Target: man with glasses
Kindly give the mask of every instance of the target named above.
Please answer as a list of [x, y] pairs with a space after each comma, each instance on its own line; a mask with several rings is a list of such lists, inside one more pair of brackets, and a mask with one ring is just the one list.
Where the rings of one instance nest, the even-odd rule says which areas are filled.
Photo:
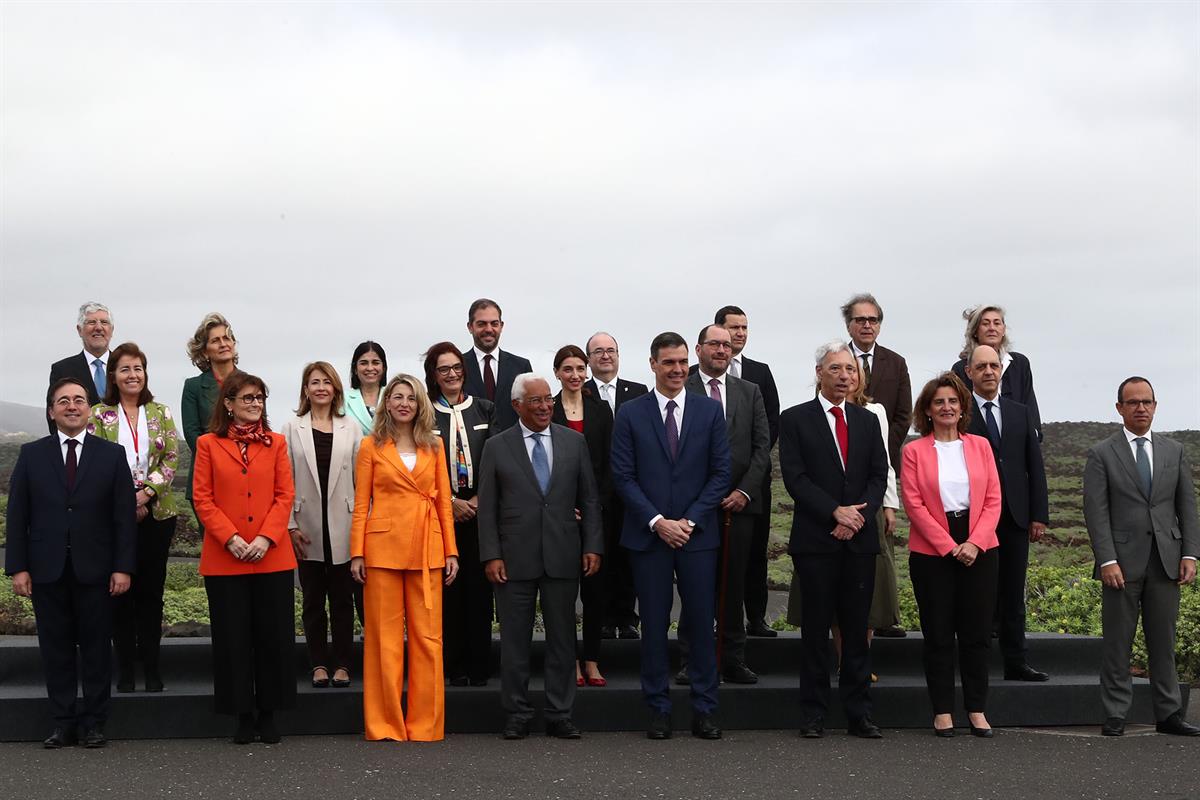
[[1090, 449], [1084, 472], [1083, 489], [1084, 517], [1095, 558], [1094, 576], [1102, 582], [1103, 649], [1100, 677], [1102, 701], [1106, 717], [1101, 733], [1108, 736], [1123, 736], [1125, 715], [1133, 698], [1129, 658], [1140, 615], [1145, 636], [1157, 732], [1188, 736], [1200, 736], [1200, 728], [1186, 722], [1175, 662], [1176, 624], [1180, 601], [1180, 586], [1194, 582], [1200, 550], [1200, 523], [1197, 518], [1192, 470], [1181, 443], [1150, 431], [1157, 404], [1150, 381], [1135, 375], [1120, 383], [1115, 407], [1124, 424], [1122, 429]]
[[499, 341], [504, 326], [501, 309], [494, 300], [481, 298], [473, 302], [469, 308], [467, 328], [473, 339], [473, 347], [464, 352], [465, 391], [468, 395], [482, 397], [495, 404], [496, 430], [503, 430], [517, 423], [517, 415], [508, 399], [516, 376], [533, 371], [527, 358], [499, 349]]
[[[63, 378], [74, 378], [85, 388], [90, 405], [98, 404], [106, 391], [106, 368], [110, 353], [109, 346], [114, 330], [111, 314], [107, 306], [97, 302], [87, 302], [79, 308], [77, 323], [77, 332], [83, 344], [83, 351], [58, 361], [51, 365], [48, 386]], [[52, 419], [49, 423], [49, 431], [52, 435], [56, 429]]]
[[[636, 611], [636, 596], [627, 552], [619, 546], [620, 531], [624, 510], [619, 497], [614, 496], [610, 509], [605, 509], [604, 519], [606, 554], [604, 574], [608, 602], [602, 632], [604, 638], [637, 639], [639, 618]], [[614, 337], [605, 332], [597, 332], [590, 337], [586, 345], [589, 366], [592, 376], [585, 385], [593, 394], [608, 403], [614, 417], [624, 403], [647, 393], [648, 388], [643, 384], [618, 378], [620, 360], [619, 349]]]

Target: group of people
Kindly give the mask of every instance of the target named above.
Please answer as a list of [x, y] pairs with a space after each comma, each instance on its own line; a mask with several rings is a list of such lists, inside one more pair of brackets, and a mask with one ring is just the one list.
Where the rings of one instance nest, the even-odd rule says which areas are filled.
[[[238, 367], [237, 338], [222, 314], [207, 314], [187, 346], [199, 374], [184, 383], [180, 425], [194, 459], [187, 491], [203, 533], [200, 567], [209, 601], [216, 710], [236, 716], [235, 742], [281, 740], [274, 714], [295, 702], [293, 576], [298, 574], [313, 688], [351, 686], [355, 612], [362, 622], [364, 723], [368, 740], [435, 740], [444, 735], [444, 687], [488, 684], [492, 619], [500, 619], [503, 737], [524, 739], [535, 711], [528, 699], [533, 625], [540, 609], [546, 633], [544, 713], [549, 736], [579, 738], [571, 713], [576, 687], [604, 685], [600, 645], [605, 638], [641, 638], [641, 680], [652, 740], [672, 736], [668, 634], [675, 591], [680, 597], [678, 683], [689, 685], [693, 736], [718, 739], [718, 683], [758, 681], [745, 656], [747, 635], [775, 635], [765, 622], [772, 449], [778, 441], [781, 477], [794, 505], [788, 548], [795, 569], [787, 617], [802, 628], [799, 727], [805, 738], [822, 737], [830, 701], [830, 635], [833, 631], [841, 699], [852, 735], [881, 738], [871, 715], [871, 637], [902, 636], [893, 543], [901, 500], [909, 520], [910, 575], [919, 609], [934, 734], [953, 737], [955, 650], [972, 735], [989, 738], [987, 652], [996, 629], [1008, 680], [1047, 681], [1025, 658], [1025, 582], [1029, 543], [1043, 537], [1049, 518], [1040, 418], [1028, 358], [1010, 349], [1002, 307], [969, 309], [961, 359], [913, 395], [904, 357], [877, 343], [884, 315], [875, 297], [861, 293], [840, 309], [848, 335], [815, 351], [815, 398], [782, 411], [770, 367], [747, 356], [748, 315], [735, 305], [722, 307], [691, 343], [675, 332], [660, 333], [649, 346], [653, 387], [622, 379], [616, 339], [604, 331], [554, 354], [556, 390], [523, 358], [498, 347], [504, 324], [499, 304], [485, 297], [468, 309], [469, 350], [441, 341], [426, 350], [423, 376], [389, 375], [384, 347], [367, 340], [353, 350], [348, 389], [331, 363], [316, 360], [303, 368], [295, 413], [275, 433], [266, 418], [267, 384]], [[6, 568], [17, 594], [32, 597], [55, 727], [45, 746], [102, 745], [112, 680], [109, 641], [116, 650], [118, 692], [134, 692], [139, 662], [146, 692], [164, 690], [158, 656], [166, 562], [181, 500], [171, 487], [180, 458], [174, 417], [150, 392], [146, 355], [132, 341], [110, 348], [114, 320], [105, 305], [82, 305], [77, 326], [84, 351], [52, 365], [46, 406], [52, 436], [23, 446], [10, 485]], [[1120, 735], [1131, 697], [1128, 658], [1139, 614], [1143, 614], [1161, 732], [1198, 735], [1183, 717], [1173, 656], [1179, 585], [1193, 581], [1200, 542], [1189, 469], [1180, 445], [1149, 431], [1156, 403], [1148, 380], [1134, 377], [1120, 384], [1117, 406], [1125, 430], [1092, 450], [1085, 473], [1085, 513], [1104, 590], [1105, 660], [1101, 675], [1106, 734]], [[582, 637], [576, 636], [576, 600], [582, 601]]]

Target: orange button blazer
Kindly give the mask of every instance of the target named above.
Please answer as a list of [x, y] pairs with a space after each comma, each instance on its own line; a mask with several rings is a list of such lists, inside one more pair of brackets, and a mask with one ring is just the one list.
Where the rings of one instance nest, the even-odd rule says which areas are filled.
[[[210, 433], [198, 438], [193, 465], [193, 490], [195, 511], [204, 527], [204, 536], [199, 569], [201, 575], [228, 575], [277, 572], [296, 569], [296, 561], [287, 530], [294, 496], [294, 486], [284, 436], [272, 432], [270, 448], [256, 442], [248, 445], [249, 464], [243, 463], [239, 445], [231, 439]], [[236, 533], [249, 543], [261, 534], [273, 542], [259, 562], [241, 562], [226, 549], [228, 541]]]

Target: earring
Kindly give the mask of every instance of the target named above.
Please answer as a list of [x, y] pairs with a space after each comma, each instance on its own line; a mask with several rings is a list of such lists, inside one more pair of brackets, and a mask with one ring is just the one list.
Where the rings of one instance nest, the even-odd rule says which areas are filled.
[[229, 409], [227, 409], [227, 417], [232, 418], [232, 411]]

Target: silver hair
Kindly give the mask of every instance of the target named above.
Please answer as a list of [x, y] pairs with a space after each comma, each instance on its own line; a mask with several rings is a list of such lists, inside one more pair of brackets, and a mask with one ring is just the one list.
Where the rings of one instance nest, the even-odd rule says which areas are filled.
[[549, 381], [545, 378], [532, 372], [519, 374], [514, 380], [511, 393], [511, 400], [523, 401], [527, 393], [526, 386], [531, 382], [539, 380], [545, 382], [549, 387]]
[[821, 365], [824, 359], [831, 354], [842, 352], [851, 352], [848, 344], [843, 340], [832, 340], [815, 349], [815, 362], [817, 366]]
[[596, 336], [603, 335], [607, 336], [612, 339], [617, 350], [619, 351], [619, 345], [613, 335], [605, 331], [597, 331], [590, 336], [585, 344], [585, 351], [590, 357], [591, 353], [590, 343]]
[[87, 315], [99, 311], [107, 314], [110, 322], [115, 325], [112, 313], [106, 305], [94, 301], [90, 301], [80, 306], [77, 321], [77, 325], [82, 327], [86, 321]]
[[869, 303], [875, 306], [879, 318], [879, 322], [882, 323], [884, 317], [883, 310], [873, 294], [866, 292], [854, 295], [840, 309], [843, 317], [844, 323], [848, 326], [851, 320], [854, 306], [861, 303]]

